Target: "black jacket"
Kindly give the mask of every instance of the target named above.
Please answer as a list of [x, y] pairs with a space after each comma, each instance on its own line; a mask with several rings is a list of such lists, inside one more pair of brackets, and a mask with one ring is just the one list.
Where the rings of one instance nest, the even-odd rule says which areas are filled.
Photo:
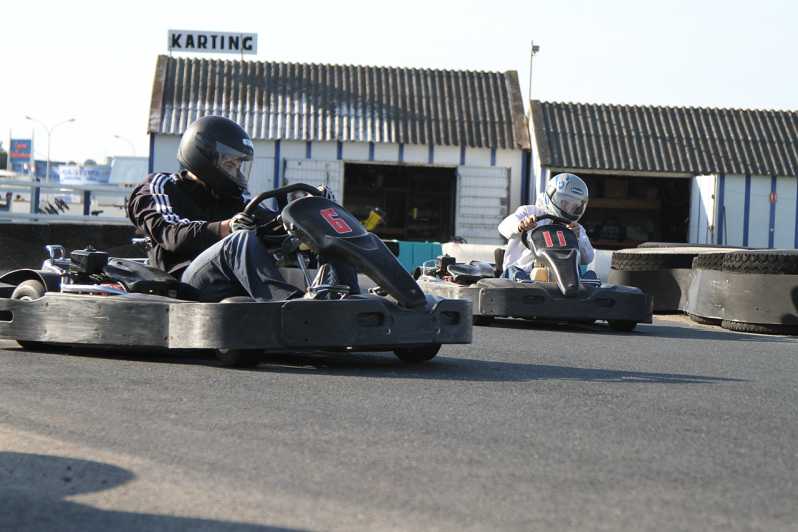
[[209, 247], [221, 239], [221, 222], [244, 210], [246, 198], [220, 198], [202, 183], [189, 177], [186, 171], [175, 173], [157, 173], [148, 175], [143, 183], [134, 189], [127, 206], [128, 217], [139, 231], [151, 239], [153, 247], [150, 253], [150, 261], [152, 265], [179, 276], [192, 260]]

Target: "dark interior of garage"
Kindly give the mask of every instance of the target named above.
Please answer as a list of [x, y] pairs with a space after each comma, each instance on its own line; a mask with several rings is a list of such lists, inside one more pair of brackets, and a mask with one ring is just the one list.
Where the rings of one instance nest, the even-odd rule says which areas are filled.
[[450, 240], [454, 233], [454, 220], [456, 189], [456, 172], [454, 168], [350, 163], [346, 163], [344, 171], [344, 207], [365, 223], [370, 230], [382, 238], [412, 241], [435, 241], [444, 242]]
[[687, 242], [688, 232], [691, 182], [689, 178], [632, 177], [626, 176], [601, 175], [578, 173], [587, 183], [590, 193], [590, 199], [587, 211], [581, 221], [595, 247], [601, 249], [618, 249], [635, 246], [644, 241]]

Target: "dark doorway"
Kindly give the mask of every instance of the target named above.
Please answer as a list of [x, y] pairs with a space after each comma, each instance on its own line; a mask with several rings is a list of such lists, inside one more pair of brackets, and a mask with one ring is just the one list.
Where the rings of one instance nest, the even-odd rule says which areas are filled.
[[691, 178], [639, 177], [579, 173], [577, 174], [584, 179], [589, 188], [590, 198], [587, 210], [581, 221], [595, 247], [601, 249], [618, 249], [635, 246], [646, 241], [687, 242], [688, 236], [691, 182]]
[[344, 207], [361, 220], [375, 220], [375, 213], [382, 221], [370, 230], [382, 238], [412, 241], [435, 241], [444, 242], [450, 240], [454, 233], [454, 220], [456, 189], [456, 170], [451, 168], [345, 163], [344, 176]]

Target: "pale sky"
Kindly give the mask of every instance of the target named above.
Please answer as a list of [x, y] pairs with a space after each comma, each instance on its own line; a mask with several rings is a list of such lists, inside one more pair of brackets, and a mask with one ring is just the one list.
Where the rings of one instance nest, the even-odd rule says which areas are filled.
[[26, 114], [50, 125], [74, 117], [77, 122], [57, 127], [52, 136], [52, 159], [73, 160], [132, 154], [132, 146], [116, 134], [132, 142], [136, 155], [148, 155], [146, 130], [156, 56], [167, 53], [167, 29], [249, 32], [258, 33], [258, 60], [500, 71], [518, 70], [523, 94], [527, 93], [530, 39], [542, 47], [534, 63], [533, 97], [548, 101], [746, 108], [798, 109], [798, 2], [786, 0], [671, 0], [663, 1], [627, 0], [424, 1], [366, 2], [339, 0], [280, 2], [225, 0], [139, 2], [29, 0], [4, 3], [1, 13], [0, 139], [6, 149], [9, 131], [23, 139], [36, 129], [36, 157], [46, 157], [46, 130], [23, 119]]

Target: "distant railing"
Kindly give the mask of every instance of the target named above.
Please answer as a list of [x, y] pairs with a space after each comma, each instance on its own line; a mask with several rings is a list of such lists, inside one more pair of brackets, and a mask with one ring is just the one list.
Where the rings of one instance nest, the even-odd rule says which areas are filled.
[[[121, 225], [130, 224], [125, 215], [125, 206], [132, 189], [116, 185], [96, 184], [87, 184], [77, 185], [57, 183], [47, 183], [18, 179], [0, 179], [0, 223], [66, 223], [73, 222]], [[92, 210], [92, 199], [110, 198], [122, 200], [117, 203], [105, 204], [107, 209], [97, 208]], [[21, 210], [14, 207], [29, 202], [29, 208]], [[73, 212], [72, 207], [80, 204], [81, 208]], [[74, 201], [75, 196], [79, 197], [79, 201]]]

